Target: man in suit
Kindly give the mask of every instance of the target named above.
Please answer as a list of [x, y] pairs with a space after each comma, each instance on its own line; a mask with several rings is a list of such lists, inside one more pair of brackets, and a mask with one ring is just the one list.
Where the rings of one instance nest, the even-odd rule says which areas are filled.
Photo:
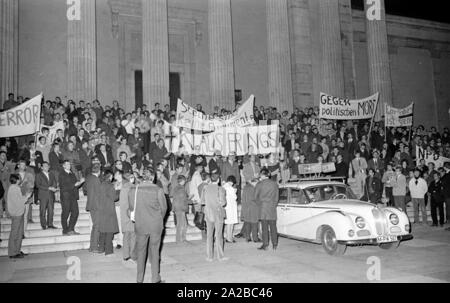
[[362, 157], [359, 151], [356, 151], [355, 156], [355, 157], [351, 162], [351, 163], [353, 170], [353, 175], [356, 181], [356, 193], [360, 197], [364, 195], [365, 181], [367, 176], [366, 171], [368, 167], [366, 159]]
[[55, 199], [54, 194], [57, 189], [57, 182], [55, 177], [53, 173], [49, 171], [50, 167], [48, 162], [44, 162], [42, 166], [41, 171], [36, 176], [36, 186], [38, 189], [38, 198], [40, 202], [40, 220], [41, 226], [44, 230], [48, 228], [53, 229], [57, 228], [53, 225], [54, 207], [54, 201]]
[[284, 148], [285, 146], [285, 150], [288, 154], [289, 155], [292, 150], [295, 149], [295, 143], [300, 143], [296, 140], [295, 135], [295, 133], [291, 133], [289, 137], [289, 140], [285, 143]]
[[105, 144], [101, 144], [98, 152], [97, 155], [101, 164], [102, 169], [110, 168], [112, 167], [114, 163], [114, 159], [112, 153], [107, 151], [106, 146]]
[[[63, 165], [63, 169], [59, 176], [59, 180], [61, 196], [61, 202], [62, 210], [61, 219], [63, 231], [63, 235], [80, 235], [74, 229], [78, 218], [79, 212], [78, 202], [79, 196], [79, 186], [84, 183], [84, 178], [81, 178], [79, 182], [74, 174], [71, 170], [71, 162], [68, 160], [64, 160]], [[70, 219], [68, 223], [68, 221], [70, 215]]]
[[34, 223], [32, 220], [32, 206], [34, 199], [33, 195], [35, 184], [35, 178], [34, 171], [27, 166], [25, 160], [20, 160], [18, 164], [17, 173], [20, 175], [21, 179], [20, 187], [23, 195], [31, 193], [31, 194], [25, 205], [24, 226], [24, 230], [26, 231], [28, 223]]
[[269, 225], [270, 227], [270, 236], [274, 250], [276, 250], [278, 243], [278, 236], [276, 224], [277, 216], [277, 206], [279, 198], [279, 190], [278, 185], [275, 181], [271, 180], [269, 174], [269, 170], [264, 168], [260, 171], [261, 178], [260, 176], [261, 181], [256, 185], [255, 190], [255, 200], [257, 204], [261, 207], [260, 218], [262, 226], [262, 231], [263, 245], [258, 249], [262, 250], [266, 250], [269, 245]]
[[92, 225], [90, 241], [90, 246], [89, 251], [95, 253], [100, 253], [99, 246], [99, 238], [100, 234], [99, 229], [99, 223], [98, 204], [100, 200], [101, 194], [101, 187], [100, 174], [101, 168], [99, 164], [93, 164], [91, 173], [86, 177], [84, 188], [87, 193], [87, 200], [86, 209], [90, 214]]
[[152, 280], [153, 283], [161, 283], [160, 268], [160, 247], [164, 225], [163, 221], [167, 211], [167, 202], [163, 190], [153, 183], [155, 179], [155, 173], [151, 170], [145, 170], [143, 174], [143, 182], [137, 186], [132, 186], [128, 194], [129, 208], [134, 213], [136, 240], [137, 268], [137, 282], [142, 283], [144, 278], [147, 254], [149, 255], [151, 264]]
[[241, 216], [244, 223], [242, 230], [243, 235], [248, 242], [252, 241], [256, 243], [261, 241], [258, 237], [259, 209], [257, 204], [255, 200], [255, 187], [258, 181], [257, 179], [249, 179], [244, 187], [242, 197], [242, 201]]
[[224, 252], [223, 241], [224, 243], [223, 233], [224, 219], [226, 215], [224, 207], [226, 204], [225, 189], [219, 186], [219, 176], [216, 172], [211, 175], [211, 183], [205, 186], [203, 189], [201, 197], [201, 203], [205, 205], [204, 209], [207, 234], [206, 246], [207, 256], [206, 261], [212, 262], [214, 257], [214, 242], [215, 246], [216, 256], [219, 261], [225, 261], [229, 259], [224, 256]]
[[385, 164], [383, 160], [379, 158], [379, 153], [377, 150], [373, 151], [373, 158], [368, 161], [368, 169], [372, 169], [375, 171], [376, 175], [380, 180], [382, 176], [383, 176], [385, 167]]

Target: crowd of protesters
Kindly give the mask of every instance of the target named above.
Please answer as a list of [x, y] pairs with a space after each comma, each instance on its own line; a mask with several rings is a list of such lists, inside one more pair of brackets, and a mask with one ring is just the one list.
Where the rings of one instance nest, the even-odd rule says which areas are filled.
[[[418, 214], [422, 213], [422, 224], [428, 224], [425, 206], [430, 202], [433, 226], [442, 225], [450, 220], [450, 162], [437, 169], [433, 163], [415, 159], [417, 146], [442, 157], [450, 158], [450, 133], [447, 127], [440, 133], [434, 126], [427, 130], [422, 126], [385, 129], [383, 122], [357, 121], [331, 121], [318, 119], [318, 106], [279, 113], [275, 107], [254, 107], [255, 123], [280, 123], [281, 152], [272, 154], [222, 157], [219, 150], [213, 156], [174, 154], [169, 152], [165, 145], [167, 134], [166, 122], [173, 123], [176, 118], [176, 111], [158, 103], [151, 109], [144, 105], [131, 112], [126, 112], [117, 101], [103, 107], [97, 99], [91, 102], [67, 100], [56, 99], [42, 101], [41, 125], [45, 125], [38, 135], [0, 139], [0, 197], [2, 201], [0, 212], [12, 218], [9, 255], [13, 258], [24, 258], [20, 246], [28, 223], [32, 223], [32, 206], [39, 204], [41, 225], [42, 229], [57, 228], [53, 223], [54, 201], [62, 205], [61, 225], [63, 235], [77, 235], [78, 192], [88, 195], [86, 210], [90, 212], [92, 223], [90, 251], [109, 255], [113, 254], [113, 239], [118, 248], [123, 247], [124, 260], [136, 260], [138, 264], [138, 282], [143, 280], [146, 250], [159, 251], [161, 229], [170, 212], [174, 213], [177, 228], [176, 241], [180, 243], [186, 242], [186, 229], [193, 223], [186, 220], [186, 213], [204, 209], [207, 223], [207, 260], [212, 262], [214, 235], [216, 239], [216, 254], [219, 260], [224, 260], [222, 241], [233, 243], [236, 237], [245, 237], [248, 241], [263, 242], [261, 249], [268, 249], [270, 226], [273, 248], [276, 249], [276, 203], [278, 199], [278, 184], [303, 177], [302, 164], [334, 162], [335, 170], [326, 175], [341, 177], [351, 184], [359, 198], [374, 203], [383, 203], [401, 208], [406, 212], [406, 206], [411, 200], [414, 210], [414, 223], [421, 222]], [[4, 111], [28, 100], [11, 94], [3, 104]], [[134, 211], [146, 202], [148, 209], [157, 209], [159, 220], [154, 219], [154, 214]], [[242, 231], [236, 234], [233, 228], [239, 221], [237, 204], [241, 204]], [[50, 127], [62, 122], [63, 128], [57, 130], [54, 137], [50, 136]], [[160, 281], [157, 266], [152, 266], [154, 283]], [[217, 115], [231, 113], [216, 107], [213, 114]], [[162, 224], [145, 224], [146, 219]], [[260, 220], [263, 233], [259, 233]], [[160, 260], [154, 256], [153, 264]], [[203, 112], [201, 104], [196, 109]]]

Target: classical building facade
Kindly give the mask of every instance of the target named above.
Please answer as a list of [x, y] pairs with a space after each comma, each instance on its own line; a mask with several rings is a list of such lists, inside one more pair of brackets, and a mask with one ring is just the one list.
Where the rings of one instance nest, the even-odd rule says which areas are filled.
[[380, 110], [385, 102], [400, 108], [415, 101], [415, 124], [449, 126], [450, 84], [450, 25], [447, 24], [384, 14], [384, 1], [381, 1], [380, 21], [369, 21], [364, 11], [351, 9], [351, 0], [75, 0], [70, 5], [65, 1], [43, 0], [1, 0], [0, 11], [0, 96], [3, 101], [9, 92], [31, 97], [43, 91], [46, 98], [50, 99], [58, 96], [69, 99], [91, 101], [98, 98], [105, 105], [117, 99], [127, 111], [145, 103], [151, 106], [156, 102], [175, 105], [178, 97], [192, 104], [202, 104], [205, 110], [210, 111], [216, 106], [233, 108], [235, 101], [235, 91], [241, 91], [243, 100], [254, 93], [257, 105], [274, 106], [281, 110], [318, 105], [320, 92], [348, 98], [361, 98], [380, 91]]

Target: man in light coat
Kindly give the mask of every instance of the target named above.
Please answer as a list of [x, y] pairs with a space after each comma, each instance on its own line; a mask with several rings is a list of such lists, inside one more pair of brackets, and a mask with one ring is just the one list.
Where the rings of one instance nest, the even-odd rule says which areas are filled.
[[395, 173], [395, 176], [392, 182], [393, 193], [394, 201], [394, 206], [400, 208], [406, 213], [406, 205], [405, 201], [406, 195], [406, 191], [407, 185], [406, 178], [402, 173], [402, 167], [397, 165]]
[[262, 226], [262, 231], [263, 245], [257, 249], [263, 250], [267, 250], [269, 243], [269, 225], [270, 227], [270, 236], [274, 250], [276, 250], [278, 243], [278, 236], [276, 224], [277, 216], [277, 206], [279, 198], [279, 191], [278, 184], [274, 181], [270, 179], [270, 174], [268, 169], [262, 169], [260, 173], [261, 177], [260, 176], [261, 181], [256, 185], [255, 190], [255, 200], [257, 204], [261, 206], [260, 218]]
[[224, 247], [223, 228], [225, 216], [225, 211], [224, 206], [226, 205], [225, 190], [218, 185], [219, 181], [219, 176], [216, 172], [211, 175], [211, 183], [204, 187], [201, 197], [201, 203], [205, 205], [204, 211], [207, 228], [207, 241], [206, 245], [207, 255], [206, 261], [212, 262], [214, 257], [214, 241], [215, 243], [215, 248], [217, 259], [220, 261], [225, 261], [229, 259], [224, 256]]
[[425, 201], [424, 197], [428, 191], [428, 187], [427, 183], [424, 179], [420, 177], [420, 170], [416, 168], [414, 171], [414, 177], [409, 182], [409, 187], [413, 205], [414, 213], [414, 223], [417, 224], [419, 223], [419, 207], [422, 214], [422, 224], [427, 224], [427, 215]]

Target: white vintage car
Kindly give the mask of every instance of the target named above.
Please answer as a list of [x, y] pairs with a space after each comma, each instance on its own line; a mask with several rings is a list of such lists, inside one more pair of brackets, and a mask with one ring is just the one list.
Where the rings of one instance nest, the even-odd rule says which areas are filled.
[[282, 236], [299, 240], [322, 244], [325, 251], [331, 255], [340, 255], [344, 254], [347, 246], [362, 245], [379, 245], [383, 250], [398, 246], [400, 241], [412, 239], [410, 223], [407, 215], [400, 209], [393, 207], [382, 207], [369, 203], [357, 200], [350, 187], [344, 183], [329, 179], [325, 180], [314, 180], [290, 182], [280, 186], [280, 192], [277, 210], [277, 223], [278, 233]]

